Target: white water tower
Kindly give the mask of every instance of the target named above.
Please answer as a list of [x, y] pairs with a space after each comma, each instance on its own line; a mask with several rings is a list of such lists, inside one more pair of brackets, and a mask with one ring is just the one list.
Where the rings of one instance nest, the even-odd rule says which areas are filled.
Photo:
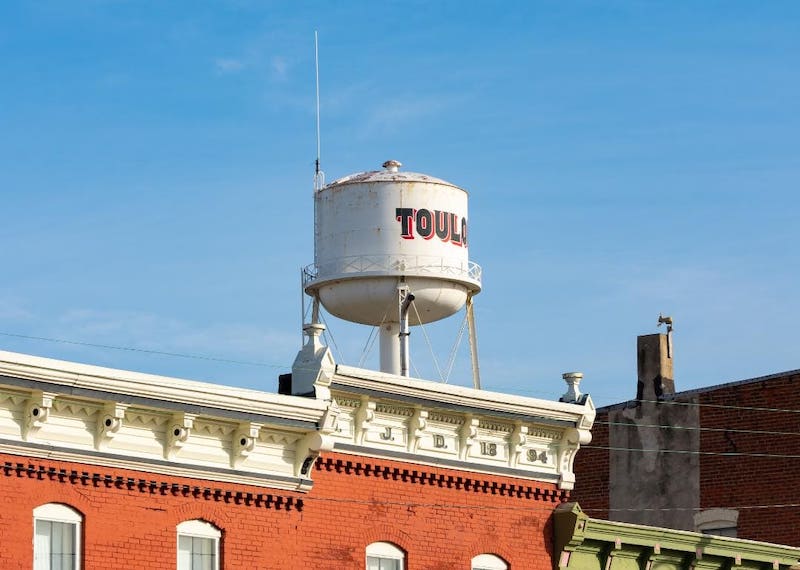
[[[467, 192], [451, 183], [423, 174], [400, 171], [398, 161], [386, 161], [383, 170], [358, 173], [337, 180], [315, 191], [315, 263], [304, 270], [303, 289], [332, 314], [347, 321], [380, 327], [380, 367], [383, 372], [408, 375], [408, 325], [425, 324], [445, 318], [457, 312], [467, 303], [471, 340], [474, 344], [474, 323], [471, 310], [471, 298], [481, 290], [481, 268], [469, 260]], [[475, 382], [478, 386], [476, 353], [472, 344]]]

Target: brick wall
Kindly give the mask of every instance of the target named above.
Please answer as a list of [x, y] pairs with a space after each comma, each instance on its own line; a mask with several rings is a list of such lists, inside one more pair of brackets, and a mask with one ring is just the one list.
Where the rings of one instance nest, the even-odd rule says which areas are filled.
[[513, 569], [551, 569], [552, 511], [565, 495], [550, 484], [536, 484], [508, 477], [495, 477], [332, 453], [318, 460], [314, 473], [315, 487], [309, 495], [304, 494], [0, 454], [0, 568], [7, 570], [32, 568], [33, 508], [49, 502], [64, 503], [79, 511], [84, 517], [83, 552], [84, 570], [97, 570], [112, 567], [175, 569], [176, 560], [176, 525], [184, 520], [203, 519], [222, 529], [222, 560], [224, 569], [286, 569], [316, 567], [331, 569], [364, 568], [365, 546], [374, 541], [391, 541], [407, 552], [407, 568], [432, 570], [467, 569], [472, 556], [491, 552], [509, 561]]
[[308, 533], [318, 533], [326, 537], [327, 543], [315, 544], [308, 560], [319, 563], [334, 559], [337, 563], [327, 568], [362, 568], [366, 544], [375, 541], [394, 542], [407, 553], [408, 568], [437, 570], [468, 569], [473, 556], [483, 553], [493, 553], [507, 560], [513, 569], [551, 569], [552, 530], [550, 520], [554, 509], [566, 496], [550, 484], [532, 484], [527, 480], [479, 475], [446, 469], [411, 465], [395, 462], [335, 454], [330, 454], [318, 462], [314, 488], [307, 501], [309, 515], [303, 528]]
[[[701, 451], [747, 455], [702, 455], [701, 460], [701, 508], [728, 507], [739, 509], [738, 536], [744, 538], [800, 546], [800, 507], [762, 508], [766, 505], [800, 505], [800, 374], [790, 374], [746, 383], [721, 387], [701, 393], [701, 426], [714, 429], [701, 432]], [[795, 411], [769, 411], [770, 409], [791, 410]], [[757, 456], [753, 454], [769, 455], [774, 457]]]
[[578, 502], [582, 510], [590, 517], [609, 520], [609, 486], [610, 460], [608, 447], [609, 439], [608, 412], [598, 412], [592, 430], [592, 441], [588, 446], [584, 446], [577, 452], [574, 464], [574, 471], [576, 475], [576, 482], [575, 487], [571, 494], [570, 500]]
[[66, 504], [83, 514], [83, 558], [85, 570], [112, 568], [175, 569], [177, 556], [176, 525], [182, 521], [201, 518], [223, 529], [224, 568], [266, 568], [293, 567], [288, 555], [294, 552], [295, 535], [291, 532], [301, 521], [301, 495], [265, 489], [121, 470], [13, 456], [0, 456], [0, 569], [31, 569], [33, 532], [32, 510], [39, 505], [52, 502]]
[[[678, 394], [675, 401], [691, 403], [694, 398], [699, 404], [700, 441], [699, 446], [699, 509], [723, 508], [736, 509], [739, 513], [737, 536], [743, 538], [800, 547], [800, 506], [777, 507], [773, 505], [800, 505], [800, 373], [786, 373], [739, 383], [709, 388], [696, 393]], [[608, 412], [600, 410], [592, 431], [592, 443], [578, 452], [575, 463], [576, 486], [571, 495], [591, 517], [609, 518], [610, 458], [609, 451], [603, 448], [609, 446]], [[663, 521], [654, 522], [659, 526], [668, 526], [666, 512]], [[622, 514], [610, 513], [611, 520], [620, 520]], [[662, 489], [652, 489], [653, 494], [661, 493]], [[687, 453], [687, 474], [689, 457]]]

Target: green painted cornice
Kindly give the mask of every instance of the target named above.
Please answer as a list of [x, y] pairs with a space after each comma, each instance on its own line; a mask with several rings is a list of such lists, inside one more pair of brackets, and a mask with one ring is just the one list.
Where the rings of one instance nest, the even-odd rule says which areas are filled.
[[754, 569], [785, 570], [797, 566], [800, 559], [800, 549], [791, 547], [741, 539], [713, 536], [699, 533], [596, 519], [587, 516], [577, 503], [565, 503], [557, 508], [554, 516], [556, 567], [571, 570], [610, 570], [636, 568], [643, 570], [697, 569], [720, 570]]

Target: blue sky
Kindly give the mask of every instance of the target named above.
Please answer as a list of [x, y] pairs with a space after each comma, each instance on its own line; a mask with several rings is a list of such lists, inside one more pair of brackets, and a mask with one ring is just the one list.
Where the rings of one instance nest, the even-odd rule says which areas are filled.
[[[659, 311], [675, 318], [676, 385], [683, 389], [800, 368], [795, 333], [800, 312], [798, 230], [800, 163], [800, 4], [793, 2], [321, 2], [164, 2], [51, 0], [0, 4], [0, 262], [0, 345], [3, 349], [274, 391], [278, 374], [288, 371], [300, 341], [299, 267], [313, 261], [311, 185], [315, 150], [313, 32], [319, 29], [323, 165], [329, 181], [397, 158], [410, 170], [442, 177], [470, 191], [470, 256], [484, 267], [484, 290], [476, 299], [483, 387], [551, 399], [563, 393], [562, 371], [584, 371], [584, 387], [600, 405], [635, 396], [635, 337], [653, 331]], [[328, 317], [341, 362], [357, 364], [370, 331]], [[255, 366], [32, 340], [8, 335], [24, 335], [261, 363]], [[445, 361], [461, 324], [460, 315], [426, 328], [439, 360]], [[438, 377], [423, 334], [414, 330], [412, 355], [421, 377]], [[450, 382], [470, 385], [468, 350], [464, 341]]]

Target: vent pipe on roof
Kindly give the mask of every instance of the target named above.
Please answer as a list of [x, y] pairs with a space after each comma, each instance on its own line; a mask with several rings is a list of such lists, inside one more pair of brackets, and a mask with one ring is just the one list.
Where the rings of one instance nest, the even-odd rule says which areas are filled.
[[583, 378], [583, 373], [579, 372], [569, 372], [561, 375], [568, 388], [566, 393], [560, 397], [559, 401], [569, 403], [582, 403], [581, 400], [583, 396], [579, 388], [580, 383]]
[[383, 168], [390, 172], [399, 172], [399, 167], [403, 164], [398, 161], [394, 160], [388, 160], [382, 164]]

